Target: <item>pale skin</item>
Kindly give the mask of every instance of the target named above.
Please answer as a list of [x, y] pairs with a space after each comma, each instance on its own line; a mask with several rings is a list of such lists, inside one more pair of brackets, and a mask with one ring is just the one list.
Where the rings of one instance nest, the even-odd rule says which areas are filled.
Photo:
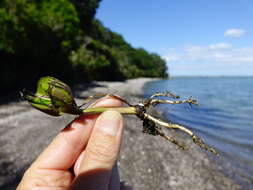
[[[43, 151], [25, 173], [17, 189], [18, 190], [79, 190], [83, 189], [88, 190], [132, 190], [132, 188], [120, 182], [118, 171], [116, 165], [122, 139], [123, 128], [123, 121], [122, 117], [118, 112], [112, 111], [107, 111], [98, 116], [81, 116], [76, 119], [54, 138], [50, 145]], [[115, 107], [122, 106], [122, 102], [120, 100], [109, 97], [105, 97], [95, 102], [91, 107]]]

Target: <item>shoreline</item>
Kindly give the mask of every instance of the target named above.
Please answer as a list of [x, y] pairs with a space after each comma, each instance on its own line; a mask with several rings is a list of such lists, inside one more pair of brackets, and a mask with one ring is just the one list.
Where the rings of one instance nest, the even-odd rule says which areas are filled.
[[[118, 165], [120, 173], [121, 179], [134, 186], [134, 190], [155, 189], [177, 189], [188, 190], [195, 189], [229, 189], [234, 190], [243, 188], [238, 184], [220, 171], [219, 166], [212, 162], [205, 153], [200, 151], [196, 146], [191, 144], [191, 138], [186, 140], [190, 145], [192, 149], [188, 151], [178, 150], [176, 146], [156, 136], [147, 135], [142, 133], [142, 123], [134, 116], [124, 116], [125, 128], [122, 147]], [[73, 117], [71, 116], [66, 116], [56, 119], [48, 116], [31, 108], [25, 101], [6, 104], [0, 106], [0, 131], [1, 137], [0, 166], [2, 170], [0, 174], [0, 185], [1, 189], [15, 189], [24, 171], [42, 150], [50, 143], [52, 139]], [[119, 95], [128, 100], [129, 102], [134, 104], [138, 102], [143, 94], [143, 87], [146, 82], [160, 79], [138, 78], [140, 79], [131, 79], [124, 82], [97, 82], [81, 85], [77, 85], [75, 93], [77, 98], [77, 102], [82, 102], [83, 98], [96, 93], [114, 93]]]
[[[230, 179], [235, 183], [241, 186], [242, 189], [251, 189], [253, 186], [252, 180], [251, 177], [244, 173], [243, 172], [241, 169], [236, 167], [225, 158], [220, 155], [216, 156], [212, 154], [197, 147], [197, 149], [196, 146], [196, 145], [192, 143], [190, 139], [188, 139], [186, 144], [190, 145], [192, 149], [193, 148], [194, 148], [200, 153], [198, 154], [203, 154], [206, 156], [210, 163], [209, 162], [210, 166], [218, 170], [216, 171], [219, 172], [223, 174], [225, 176]], [[166, 114], [161, 111], [159, 114], [164, 120], [168, 120], [166, 118]], [[177, 139], [180, 139], [178, 140], [185, 141], [185, 139], [182, 140], [182, 137], [181, 137]]]

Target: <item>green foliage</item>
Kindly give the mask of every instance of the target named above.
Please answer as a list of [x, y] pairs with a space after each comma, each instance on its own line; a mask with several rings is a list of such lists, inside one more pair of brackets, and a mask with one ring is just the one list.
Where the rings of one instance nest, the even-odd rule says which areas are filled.
[[46, 75], [51, 75], [62, 78], [69, 83], [70, 82], [97, 80], [123, 80], [128, 78], [143, 77], [167, 77], [165, 61], [155, 54], [151, 54], [143, 49], [136, 49], [126, 42], [122, 36], [103, 26], [100, 21], [94, 19], [96, 10], [99, 5], [100, 0], [16, 0], [2, 0], [0, 3], [0, 58], [1, 62], [0, 79], [1, 89], [5, 91], [14, 89], [25, 84], [34, 84], [39, 77]]
[[82, 22], [81, 21], [83, 27], [87, 27], [86, 26], [91, 24], [93, 20], [96, 13], [96, 10], [99, 6], [99, 4], [101, 0], [72, 0], [70, 1], [74, 4], [77, 11], [79, 17]]
[[78, 15], [73, 4], [70, 3], [69, 0], [48, 0], [46, 1], [41, 1], [40, 6], [39, 15], [41, 23], [47, 26], [60, 37], [65, 38], [73, 39], [74, 35], [78, 35], [78, 30], [79, 20]]

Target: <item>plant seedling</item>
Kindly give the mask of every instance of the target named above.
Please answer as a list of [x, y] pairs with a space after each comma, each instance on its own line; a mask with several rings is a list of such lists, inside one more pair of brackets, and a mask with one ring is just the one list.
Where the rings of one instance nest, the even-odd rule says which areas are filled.
[[[131, 114], [136, 115], [139, 119], [143, 121], [143, 132], [151, 135], [160, 136], [176, 145], [181, 149], [189, 149], [184, 145], [180, 144], [175, 138], [167, 135], [163, 132], [162, 127], [165, 128], [178, 130], [183, 132], [190, 136], [195, 144], [201, 148], [211, 152], [217, 155], [218, 154], [215, 150], [204, 143], [197, 135], [187, 128], [178, 124], [163, 121], [160, 119], [153, 116], [147, 112], [149, 108], [156, 106], [158, 104], [178, 104], [187, 103], [191, 105], [198, 105], [196, 100], [191, 98], [184, 100], [175, 100], [181, 98], [169, 92], [161, 93], [156, 93], [151, 96], [143, 101], [135, 105], [131, 104], [122, 98], [116, 95], [112, 94], [98, 94], [88, 97], [81, 106], [77, 106], [70, 88], [68, 85], [57, 79], [49, 76], [40, 78], [37, 85], [37, 90], [35, 94], [33, 94], [25, 90], [21, 92], [21, 96], [31, 104], [35, 108], [39, 110], [52, 116], [60, 116], [65, 113], [76, 115], [90, 115], [99, 114], [107, 110], [112, 110], [117, 111], [122, 114]], [[117, 99], [125, 103], [128, 106], [120, 107], [114, 107], [110, 108], [106, 107], [89, 108], [81, 108], [88, 103], [93, 99], [100, 97], [106, 96], [106, 95]], [[164, 99], [159, 99], [159, 97], [164, 97]], [[174, 100], [170, 100], [169, 98], [173, 98]]]

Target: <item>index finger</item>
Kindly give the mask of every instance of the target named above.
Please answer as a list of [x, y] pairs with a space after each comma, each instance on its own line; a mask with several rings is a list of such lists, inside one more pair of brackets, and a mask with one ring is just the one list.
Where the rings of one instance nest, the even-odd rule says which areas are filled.
[[[70, 124], [66, 129], [61, 132], [56, 136], [48, 147], [41, 153], [37, 159], [33, 164], [32, 167], [36, 167], [45, 169], [68, 170], [74, 163], [84, 148], [87, 144], [97, 116], [93, 115], [94, 116], [81, 116], [76, 119], [72, 122]], [[107, 97], [99, 100], [93, 107], [112, 107], [121, 106], [122, 102], [116, 99]]]

